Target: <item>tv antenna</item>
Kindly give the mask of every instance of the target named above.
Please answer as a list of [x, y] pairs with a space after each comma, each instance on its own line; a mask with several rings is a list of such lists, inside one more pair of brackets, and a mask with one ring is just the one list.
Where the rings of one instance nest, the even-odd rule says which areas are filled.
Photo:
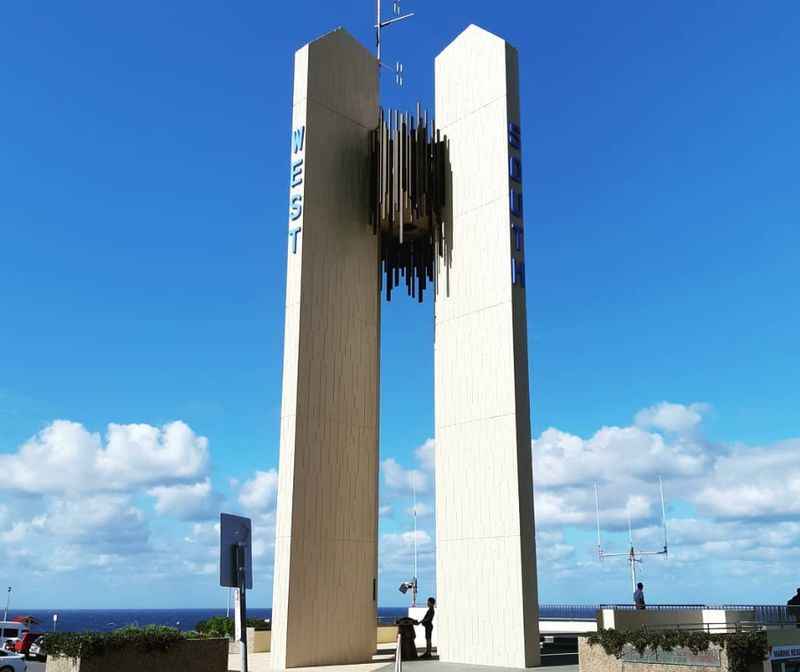
[[643, 563], [643, 556], [655, 556], [659, 555], [668, 556], [668, 535], [662, 477], [659, 477], [659, 491], [660, 495], [664, 544], [662, 549], [657, 551], [640, 550], [635, 547], [632, 532], [630, 509], [627, 510], [630, 548], [627, 553], [610, 553], [604, 550], [601, 539], [599, 494], [597, 482], [594, 487], [595, 493], [597, 531], [597, 548], [600, 561], [612, 557], [627, 557], [630, 569], [633, 593], [637, 588], [637, 564]]
[[382, 62], [382, 29], [412, 17], [415, 13], [402, 14], [400, 0], [393, 0], [392, 4], [393, 14], [392, 18], [386, 19], [382, 19], [381, 4], [381, 0], [376, 0], [376, 21], [375, 25], [376, 35], [376, 53], [378, 65], [378, 71], [380, 77], [381, 68], [385, 68], [394, 74], [395, 82], [398, 86], [403, 86], [404, 78], [404, 67], [402, 63], [397, 61], [394, 68], [387, 65]]

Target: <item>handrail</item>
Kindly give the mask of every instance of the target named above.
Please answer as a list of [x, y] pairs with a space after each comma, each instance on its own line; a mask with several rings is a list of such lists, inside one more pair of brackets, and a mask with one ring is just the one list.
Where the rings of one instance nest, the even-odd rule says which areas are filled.
[[401, 640], [401, 636], [402, 635], [398, 634], [396, 645], [396, 651], [394, 672], [402, 672], [402, 657]]

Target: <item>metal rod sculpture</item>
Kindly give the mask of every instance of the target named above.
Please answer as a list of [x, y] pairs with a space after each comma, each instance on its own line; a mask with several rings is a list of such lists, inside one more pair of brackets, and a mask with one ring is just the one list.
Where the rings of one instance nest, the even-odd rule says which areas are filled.
[[388, 301], [394, 288], [403, 278], [409, 295], [423, 302], [423, 294], [430, 281], [437, 287], [437, 255], [447, 259], [449, 246], [444, 219], [447, 187], [447, 144], [426, 112], [421, 113], [418, 104], [416, 117], [395, 111], [380, 111], [378, 128], [373, 132], [371, 140], [372, 168], [372, 223], [374, 233], [380, 236], [380, 270]]

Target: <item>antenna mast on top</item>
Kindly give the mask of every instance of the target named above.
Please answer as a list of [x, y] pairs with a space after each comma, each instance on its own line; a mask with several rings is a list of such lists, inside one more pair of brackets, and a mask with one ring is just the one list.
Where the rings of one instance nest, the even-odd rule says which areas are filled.
[[664, 544], [662, 549], [657, 551], [645, 551], [636, 549], [633, 538], [630, 509], [627, 510], [629, 532], [630, 550], [625, 553], [610, 553], [604, 550], [601, 543], [600, 526], [600, 514], [598, 486], [595, 482], [595, 496], [597, 523], [597, 541], [598, 555], [600, 560], [611, 557], [627, 557], [631, 574], [632, 588], [635, 593], [637, 586], [637, 580], [636, 567], [643, 562], [643, 556], [661, 555], [668, 556], [668, 543], [665, 501], [663, 491], [663, 481], [659, 476], [659, 490], [661, 502], [662, 524], [664, 535]]
[[386, 65], [382, 61], [382, 29], [388, 26], [412, 17], [414, 13], [401, 14], [400, 0], [393, 0], [393, 17], [389, 19], [382, 19], [381, 12], [381, 0], [376, 0], [376, 21], [375, 25], [376, 35], [376, 55], [378, 66], [378, 72], [380, 78], [381, 67], [385, 68], [393, 72], [395, 76], [395, 81], [399, 86], [403, 86], [404, 76], [404, 67], [401, 62], [397, 61], [394, 69]]

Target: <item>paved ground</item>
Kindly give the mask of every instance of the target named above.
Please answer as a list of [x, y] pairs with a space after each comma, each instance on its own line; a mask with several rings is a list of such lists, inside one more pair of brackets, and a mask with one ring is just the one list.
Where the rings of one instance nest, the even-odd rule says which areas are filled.
[[[379, 649], [371, 663], [358, 665], [324, 667], [320, 668], [299, 668], [292, 672], [392, 672], [394, 665], [394, 647], [391, 646]], [[542, 659], [542, 667], [547, 667], [549, 672], [578, 672], [577, 646], [544, 645]], [[407, 661], [403, 663], [404, 672], [513, 672], [503, 668], [440, 662], [436, 657], [430, 660]], [[269, 653], [260, 653], [248, 656], [248, 672], [271, 672], [271, 657]], [[239, 671], [239, 655], [229, 656], [229, 672]]]
[[[313, 670], [317, 672], [392, 672], [394, 665], [394, 646], [380, 648], [370, 664], [317, 668], [300, 668], [294, 672], [309, 672]], [[577, 652], [570, 646], [548, 645], [543, 649], [542, 666], [549, 668], [548, 672], [578, 672]], [[478, 666], [472, 666], [441, 662], [435, 659], [404, 662], [404, 672], [510, 672], [502, 668]], [[249, 655], [249, 672], [271, 672], [271, 658], [268, 652]], [[45, 663], [27, 661], [29, 672], [45, 672]], [[228, 671], [239, 671], [239, 655], [229, 656]]]

